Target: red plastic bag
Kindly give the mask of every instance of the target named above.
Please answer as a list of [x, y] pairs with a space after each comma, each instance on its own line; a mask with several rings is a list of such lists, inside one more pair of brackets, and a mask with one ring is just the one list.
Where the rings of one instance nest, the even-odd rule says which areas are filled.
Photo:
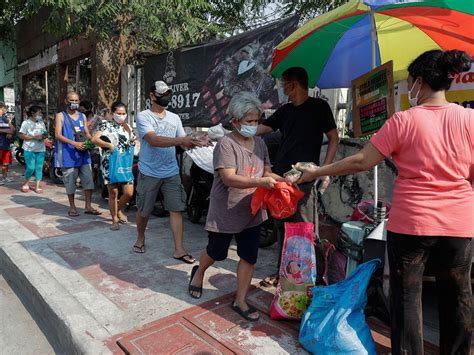
[[[359, 221], [363, 222], [367, 224], [374, 224], [374, 205], [373, 200], [363, 200], [359, 202], [355, 208], [351, 217], [351, 221]], [[386, 217], [388, 219], [391, 205], [388, 201], [386, 204]]]
[[285, 223], [285, 237], [282, 252], [279, 274], [279, 281], [275, 295], [270, 308], [270, 315], [271, 319], [290, 319], [297, 320], [301, 318], [311, 301], [311, 291], [314, 286], [316, 278], [316, 259], [314, 247], [314, 223], [304, 222], [296, 223]]
[[262, 208], [267, 209], [272, 217], [278, 219], [284, 219], [294, 215], [297, 209], [299, 200], [304, 196], [304, 193], [296, 187], [285, 182], [278, 182], [273, 189], [257, 188], [253, 195], [251, 203], [252, 214], [254, 215]]

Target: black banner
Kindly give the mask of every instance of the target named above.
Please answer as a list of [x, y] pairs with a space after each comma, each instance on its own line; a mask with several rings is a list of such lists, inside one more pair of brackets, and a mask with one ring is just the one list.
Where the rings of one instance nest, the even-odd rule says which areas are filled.
[[148, 58], [144, 66], [145, 84], [145, 107], [150, 108], [149, 91], [154, 81], [163, 80], [173, 89], [172, 100], [167, 109], [180, 116], [184, 126], [199, 127], [208, 127], [218, 124], [226, 119], [226, 109], [231, 97], [236, 93], [242, 91], [248, 91], [256, 94], [262, 102], [265, 109], [278, 107], [281, 100], [282, 91], [277, 89], [275, 80], [269, 73], [272, 60], [273, 48], [295, 30], [298, 22], [298, 16], [293, 17], [220, 41], [213, 42], [203, 45], [183, 48]]

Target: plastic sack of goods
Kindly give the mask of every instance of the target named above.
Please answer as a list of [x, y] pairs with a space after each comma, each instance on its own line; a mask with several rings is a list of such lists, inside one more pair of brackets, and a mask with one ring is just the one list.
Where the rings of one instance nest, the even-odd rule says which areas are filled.
[[313, 223], [305, 222], [297, 223], [285, 223], [285, 237], [282, 252], [281, 263], [279, 273], [280, 278], [275, 295], [270, 308], [270, 317], [273, 319], [291, 319], [296, 320], [300, 319], [307, 308], [311, 300], [311, 291], [314, 286], [316, 278], [316, 259], [313, 245], [314, 241], [314, 227]]
[[344, 280], [329, 286], [315, 286], [312, 291], [312, 302], [302, 319], [300, 330], [299, 340], [305, 349], [315, 354], [351, 354], [355, 355], [368, 354], [376, 354], [375, 344], [368, 325], [365, 320], [364, 309], [367, 302], [366, 291], [373, 272], [381, 265], [380, 260], [376, 259], [359, 265], [352, 275]]

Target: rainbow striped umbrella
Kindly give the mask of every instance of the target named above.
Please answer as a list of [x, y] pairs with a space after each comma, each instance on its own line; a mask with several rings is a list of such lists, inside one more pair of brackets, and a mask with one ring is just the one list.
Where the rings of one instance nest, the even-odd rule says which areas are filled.
[[352, 0], [347, 3], [306, 23], [277, 46], [273, 54], [272, 75], [279, 78], [285, 69], [296, 66], [304, 67], [308, 72], [310, 84], [323, 88], [333, 88], [350, 87], [353, 79], [390, 60], [394, 61], [394, 81], [406, 79], [408, 64], [424, 51], [432, 49], [462, 49], [474, 57], [474, 0], [445, 0], [376, 5], [356, 0]]

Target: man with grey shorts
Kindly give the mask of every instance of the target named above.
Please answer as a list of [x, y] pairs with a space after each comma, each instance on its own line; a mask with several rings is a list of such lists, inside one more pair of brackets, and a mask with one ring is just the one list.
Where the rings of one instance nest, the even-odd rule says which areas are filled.
[[78, 112], [79, 104], [79, 95], [75, 92], [71, 91], [67, 95], [65, 102], [67, 109], [64, 111], [56, 114], [55, 121], [55, 168], [62, 168], [63, 180], [70, 205], [68, 213], [69, 217], [78, 217], [79, 214], [75, 205], [75, 195], [77, 178], [79, 177], [84, 190], [85, 200], [85, 214], [100, 215], [100, 211], [92, 207], [91, 202], [94, 185], [92, 177], [91, 162], [90, 154], [85, 147], [84, 138], [91, 138], [90, 134], [88, 130], [85, 117], [82, 113]]
[[150, 90], [149, 94], [152, 104], [151, 109], [140, 112], [137, 116], [137, 128], [140, 142], [139, 169], [136, 203], [138, 208], [137, 217], [137, 240], [133, 247], [135, 253], [145, 253], [145, 232], [149, 217], [153, 209], [158, 193], [162, 192], [164, 199], [164, 207], [170, 214], [170, 225], [175, 244], [174, 258], [189, 264], [194, 263], [195, 259], [185, 251], [183, 243], [183, 225], [182, 212], [186, 207], [186, 194], [182, 185], [176, 158], [176, 146], [182, 146], [190, 148], [200, 146], [199, 141], [185, 134], [181, 121], [178, 115], [166, 110], [171, 98], [172, 91], [164, 81], [156, 81]]

